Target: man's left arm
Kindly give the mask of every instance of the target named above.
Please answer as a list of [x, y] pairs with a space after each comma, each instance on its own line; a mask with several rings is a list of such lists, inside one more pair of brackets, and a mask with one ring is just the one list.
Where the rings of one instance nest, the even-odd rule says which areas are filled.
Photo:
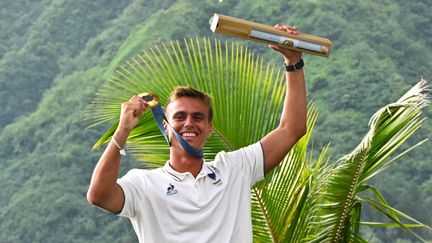
[[[279, 164], [295, 144], [306, 132], [307, 128], [306, 124], [307, 118], [307, 106], [305, 82], [303, 68], [295, 71], [286, 72], [286, 83], [287, 87], [281, 116], [279, 126], [267, 135], [261, 140], [264, 156], [264, 172], [266, 173], [270, 171]], [[300, 62], [302, 53], [301, 52], [284, 49], [276, 46], [269, 46], [283, 55], [286, 65], [293, 65]], [[297, 28], [283, 25], [277, 25], [274, 27], [286, 31], [291, 34], [298, 34]]]

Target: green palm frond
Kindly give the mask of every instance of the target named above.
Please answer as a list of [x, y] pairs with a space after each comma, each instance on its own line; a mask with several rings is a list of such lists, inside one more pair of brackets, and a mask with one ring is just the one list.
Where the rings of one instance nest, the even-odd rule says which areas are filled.
[[321, 158], [313, 169], [311, 161], [307, 156], [307, 150], [314, 126], [318, 116], [318, 112], [313, 104], [309, 104], [307, 133], [294, 147], [285, 159], [281, 163], [278, 167], [266, 175], [266, 179], [257, 184], [253, 190], [253, 204], [252, 206], [254, 214], [254, 236], [256, 242], [288, 242], [287, 239], [302, 239], [304, 231], [303, 229], [305, 216], [303, 214], [308, 212], [310, 204], [310, 200], [309, 196], [314, 187], [311, 179], [316, 175], [321, 163], [325, 157], [326, 150], [323, 150]]
[[[426, 226], [390, 207], [377, 190], [372, 190], [378, 199], [363, 197], [360, 193], [365, 190], [371, 188], [366, 182], [396, 160], [388, 158], [418, 129], [423, 121], [420, 116], [421, 110], [427, 103], [425, 92], [426, 88], [426, 81], [421, 81], [403, 96], [400, 100], [381, 109], [373, 116], [369, 124], [371, 128], [359, 146], [350, 154], [342, 158], [332, 170], [329, 178], [325, 183], [325, 188], [321, 194], [323, 202], [315, 208], [315, 219], [313, 223], [321, 226], [310, 241], [317, 242], [344, 242], [358, 240], [358, 223], [359, 218], [358, 205], [364, 201], [401, 227], [408, 230], [410, 225], [402, 223], [400, 216], [414, 222], [416, 226], [426, 227]], [[403, 154], [412, 149], [411, 148], [401, 154]]]
[[[204, 149], [206, 159], [212, 159], [217, 152], [223, 150], [230, 151], [255, 142], [277, 125], [285, 88], [283, 72], [272, 65], [264, 65], [264, 61], [257, 57], [245, 47], [230, 43], [222, 43], [217, 40], [213, 42], [205, 38], [196, 40], [189, 39], [182, 42], [172, 42], [168, 45], [164, 44], [145, 51], [128, 61], [125, 66], [119, 67], [104, 85], [91, 105], [89, 111], [91, 122], [96, 125], [108, 122], [114, 124], [101, 138], [95, 145], [95, 149], [109, 141], [116, 127], [121, 103], [127, 101], [132, 95], [144, 92], [153, 92], [159, 95], [163, 105], [171, 91], [177, 86], [188, 85], [210, 94], [213, 99], [214, 116], [213, 121], [214, 132]], [[140, 160], [155, 166], [165, 162], [168, 158], [169, 149], [165, 142], [149, 112], [140, 119], [139, 123], [128, 139], [128, 150]]]

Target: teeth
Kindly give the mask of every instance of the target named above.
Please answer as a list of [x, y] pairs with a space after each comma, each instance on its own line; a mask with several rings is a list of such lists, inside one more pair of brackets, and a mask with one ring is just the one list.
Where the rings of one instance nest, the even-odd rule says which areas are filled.
[[196, 137], [196, 134], [194, 133], [183, 133], [183, 135], [181, 136], [186, 137]]

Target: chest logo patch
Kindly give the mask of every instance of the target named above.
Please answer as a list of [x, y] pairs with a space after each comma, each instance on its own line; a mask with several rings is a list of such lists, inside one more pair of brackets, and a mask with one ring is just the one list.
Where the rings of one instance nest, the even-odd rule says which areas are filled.
[[223, 180], [222, 182], [221, 178], [216, 178], [216, 174], [217, 173], [213, 172], [208, 174], [209, 178], [213, 180], [212, 184], [215, 186], [217, 186], [217, 187], [222, 185], [223, 184]]
[[167, 188], [166, 196], [171, 196], [177, 194], [178, 194], [178, 190], [176, 188], [175, 190], [174, 184], [173, 186], [170, 182], [169, 185]]

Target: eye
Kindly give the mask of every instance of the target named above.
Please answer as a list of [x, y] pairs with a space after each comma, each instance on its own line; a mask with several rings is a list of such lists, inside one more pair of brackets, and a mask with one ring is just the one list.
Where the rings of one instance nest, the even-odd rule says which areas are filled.
[[177, 113], [173, 115], [173, 119], [176, 120], [184, 120], [186, 116], [184, 115], [186, 114], [181, 113]]
[[200, 113], [197, 113], [193, 115], [194, 120], [197, 121], [202, 121], [206, 118], [204, 114]]

